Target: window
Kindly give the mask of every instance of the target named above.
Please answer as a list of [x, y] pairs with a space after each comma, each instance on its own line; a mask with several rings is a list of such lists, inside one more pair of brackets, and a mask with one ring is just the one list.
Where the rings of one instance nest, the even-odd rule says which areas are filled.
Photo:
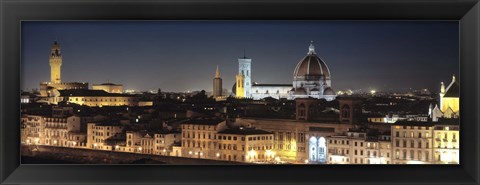
[[418, 138], [422, 138], [422, 133], [418, 133]]

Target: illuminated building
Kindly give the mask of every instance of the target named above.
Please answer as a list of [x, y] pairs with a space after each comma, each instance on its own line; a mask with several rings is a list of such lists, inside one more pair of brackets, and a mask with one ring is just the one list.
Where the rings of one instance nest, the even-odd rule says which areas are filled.
[[440, 118], [436, 124], [434, 130], [433, 129], [435, 139], [433, 140], [434, 144], [433, 143], [434, 151], [435, 163], [444, 164], [459, 164], [459, 145], [460, 141], [459, 132], [459, 119]]
[[222, 90], [223, 92], [222, 85], [222, 79], [220, 75], [220, 70], [219, 72], [218, 64], [216, 70], [215, 74], [215, 78], [213, 80], [213, 97], [216, 98], [223, 96]]
[[235, 90], [236, 94], [235, 92], [236, 97], [240, 97], [241, 98], [245, 97], [245, 90], [244, 88], [245, 76], [241, 74], [237, 74], [236, 77], [236, 84], [235, 82], [236, 87]]
[[446, 89], [442, 81], [441, 86], [441, 87], [439, 95], [440, 102], [440, 106], [435, 105], [435, 106], [432, 110], [432, 107], [429, 108], [429, 116], [433, 119], [431, 120], [436, 121], [440, 118], [459, 118], [460, 114], [459, 109], [460, 109], [459, 104], [459, 93], [460, 88], [458, 83], [455, 78], [455, 76], [452, 76], [452, 80], [450, 84], [449, 84]]
[[435, 126], [433, 122], [402, 121], [399, 121], [391, 125], [392, 150], [393, 154], [391, 158], [392, 158], [392, 164], [431, 164], [433, 161], [433, 138], [434, 130]]
[[124, 127], [117, 123], [113, 122], [97, 122], [93, 123], [88, 123], [87, 126], [87, 148], [101, 150], [112, 150], [116, 145], [117, 144], [113, 143], [109, 141], [116, 140], [123, 140], [124, 136], [123, 137], [124, 131]]
[[238, 97], [250, 97], [252, 84], [251, 77], [251, 63], [252, 59], [246, 57], [246, 55], [243, 56], [245, 57], [238, 59], [239, 66], [239, 70], [238, 74], [243, 76], [242, 85], [240, 86], [244, 89], [241, 90], [244, 92], [239, 92], [239, 90], [237, 90], [237, 93], [239, 93]]
[[135, 152], [147, 154], [162, 155], [171, 155], [178, 156], [173, 151], [173, 144], [181, 142], [181, 136], [180, 132], [162, 130], [160, 131], [150, 131], [152, 132], [144, 131], [127, 131], [126, 138], [126, 145], [117, 146], [119, 151], [130, 152]]
[[52, 90], [79, 89], [88, 89], [88, 83], [78, 82], [61, 82], [61, 66], [63, 62], [62, 59], [61, 48], [59, 44], [55, 41], [52, 46], [50, 55], [49, 59], [50, 67], [50, 74], [51, 78], [50, 82], [41, 82], [40, 85], [40, 96], [43, 97], [47, 97], [54, 96], [54, 91]]
[[223, 160], [245, 162], [273, 162], [275, 159], [275, 152], [273, 152], [273, 134], [269, 132], [261, 130], [250, 128], [239, 127], [237, 128], [231, 128], [218, 132], [217, 137], [218, 147], [217, 154], [215, 154], [216, 160]]
[[257, 100], [269, 97], [278, 99], [283, 98], [289, 99], [304, 98], [326, 99], [328, 101], [335, 100], [336, 94], [331, 87], [331, 74], [329, 69], [323, 60], [318, 57], [315, 52], [315, 48], [312, 41], [309, 47], [309, 50], [306, 56], [297, 64], [293, 74], [293, 84], [264, 84], [252, 83], [251, 78], [251, 60], [245, 57], [239, 60], [239, 72], [236, 78], [236, 82], [232, 89], [232, 93], [237, 97], [247, 97]]
[[[77, 144], [84, 142], [84, 135], [74, 133], [79, 133], [81, 125], [81, 118], [77, 116], [70, 116], [68, 117], [44, 117], [45, 126], [44, 129], [45, 136], [44, 140], [46, 145], [61, 146], [65, 147], [73, 145], [74, 141]], [[75, 137], [72, 138], [78, 140], [69, 140], [71, 134], [75, 134]], [[83, 138], [77, 138], [77, 136]]]
[[202, 118], [196, 118], [198, 119], [193, 119], [181, 124], [182, 139], [182, 143], [181, 145], [182, 149], [181, 153], [183, 157], [197, 158], [201, 158], [216, 159], [218, 150], [218, 143], [217, 136], [218, 132], [222, 131], [228, 128], [225, 121], [220, 119]]
[[62, 57], [60, 47], [60, 45], [55, 41], [51, 48], [51, 53], [49, 59], [50, 66], [51, 70], [51, 78], [50, 82], [56, 84], [61, 83], [61, 73]]
[[32, 115], [22, 114], [21, 121], [22, 126], [21, 129], [21, 141], [22, 143], [31, 144], [43, 144], [45, 143], [44, 138], [45, 140], [44, 132], [45, 124], [44, 119], [42, 116], [38, 115]]
[[[443, 83], [442, 81], [440, 96], [440, 108], [442, 112], [446, 112], [448, 108], [449, 109], [450, 109], [454, 112], [452, 113], [458, 114], [459, 110], [459, 92], [460, 88], [458, 83], [455, 78], [455, 76], [452, 76], [452, 80], [450, 84], [448, 85], [446, 89], [445, 88]], [[451, 117], [450, 115], [447, 116]]]
[[61, 90], [57, 92], [59, 92], [57, 96], [50, 98], [57, 101], [51, 101], [52, 104], [56, 104], [59, 102], [66, 102], [95, 107], [110, 106], [140, 106], [140, 97], [133, 95], [127, 94], [109, 93], [105, 91], [101, 90], [94, 90], [79, 89], [75, 90]]
[[391, 144], [390, 135], [380, 134], [370, 134], [365, 130], [351, 129], [344, 135], [327, 137], [327, 141], [328, 154], [327, 163], [330, 164], [391, 164]]
[[103, 90], [109, 93], [123, 93], [123, 85], [121, 84], [105, 83], [101, 83], [103, 84], [93, 84], [92, 87], [93, 90]]
[[293, 78], [293, 92], [292, 94], [293, 98], [304, 98], [311, 97], [319, 99], [323, 98], [329, 101], [335, 99], [336, 93], [332, 90], [331, 85], [331, 75], [330, 71], [325, 62], [316, 55], [315, 48], [312, 41], [309, 47], [309, 50], [307, 54], [297, 65], [294, 71]]

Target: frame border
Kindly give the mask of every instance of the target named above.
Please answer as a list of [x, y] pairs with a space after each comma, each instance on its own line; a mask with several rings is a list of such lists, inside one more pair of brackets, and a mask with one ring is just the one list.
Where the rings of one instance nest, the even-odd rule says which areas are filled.
[[[203, 184], [207, 183], [226, 184], [356, 184], [479, 184], [479, 117], [479, 113], [480, 13], [480, 4], [478, 0], [391, 0], [387, 1], [375, 0], [298, 0], [222, 0], [142, 0], [138, 1], [130, 0], [36, 0], [0, 0], [0, 52], [0, 103], [0, 184], [87, 184], [141, 184], [151, 183], [160, 184]], [[255, 165], [233, 165], [229, 166], [209, 165], [200, 167], [193, 165], [140, 165], [136, 166], [128, 165], [19, 165], [19, 123], [20, 65], [20, 25], [22, 20], [60, 20], [224, 20], [382, 20], [459, 20], [460, 38], [461, 103], [462, 115], [460, 165], [449, 166], [441, 165], [391, 165], [387, 166], [345, 165], [308, 165], [304, 166], [284, 165], [269, 166]]]

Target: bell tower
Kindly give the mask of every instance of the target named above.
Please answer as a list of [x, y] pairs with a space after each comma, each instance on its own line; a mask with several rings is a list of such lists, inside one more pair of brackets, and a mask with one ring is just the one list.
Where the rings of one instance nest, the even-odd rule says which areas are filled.
[[60, 45], [55, 41], [52, 46], [51, 49], [51, 53], [49, 59], [49, 61], [51, 69], [51, 83], [61, 83], [61, 73], [62, 57], [60, 49]]
[[243, 58], [238, 59], [239, 67], [239, 74], [243, 75], [243, 93], [242, 93], [244, 97], [250, 97], [251, 91], [251, 85], [252, 87], [251, 80], [251, 65], [252, 59], [246, 57], [245, 50]]

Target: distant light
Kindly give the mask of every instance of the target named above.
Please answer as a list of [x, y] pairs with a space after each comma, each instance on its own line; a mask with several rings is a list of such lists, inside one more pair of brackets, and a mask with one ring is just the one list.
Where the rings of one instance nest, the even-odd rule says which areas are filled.
[[305, 163], [308, 164], [309, 162], [308, 158], [307, 160], [306, 158]]
[[372, 95], [376, 93], [376, 90], [371, 90], [370, 92]]

